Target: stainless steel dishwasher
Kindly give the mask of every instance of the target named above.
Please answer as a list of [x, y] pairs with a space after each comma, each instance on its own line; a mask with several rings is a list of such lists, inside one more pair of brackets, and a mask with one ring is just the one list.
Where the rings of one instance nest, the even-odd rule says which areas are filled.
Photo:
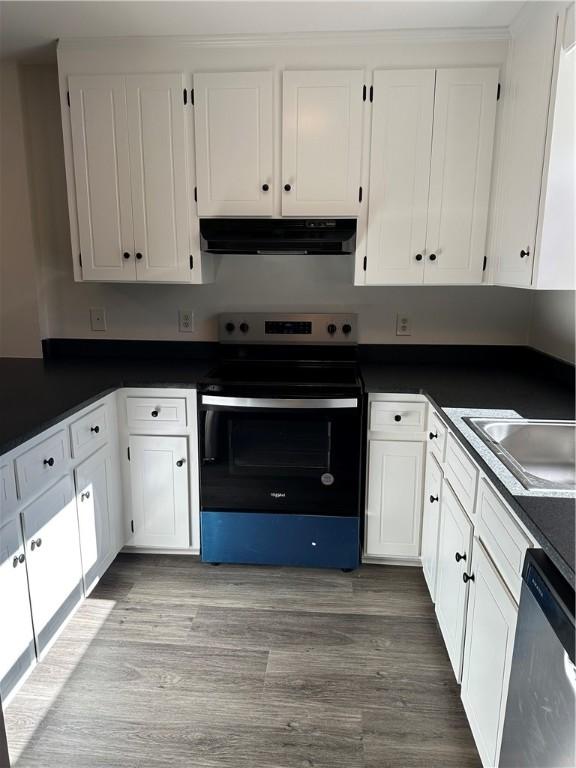
[[575, 711], [576, 693], [574, 591], [542, 550], [528, 550], [524, 564], [522, 587], [499, 764], [500, 768], [572, 768], [576, 765], [575, 744]]

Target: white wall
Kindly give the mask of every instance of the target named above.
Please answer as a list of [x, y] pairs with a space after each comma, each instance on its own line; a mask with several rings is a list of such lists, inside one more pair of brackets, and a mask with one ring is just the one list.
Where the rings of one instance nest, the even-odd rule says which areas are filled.
[[538, 349], [554, 356], [570, 362], [575, 362], [575, 326], [576, 316], [575, 303], [576, 291], [538, 291], [533, 293], [533, 304], [529, 342], [533, 346]]
[[35, 247], [32, 224], [30, 194], [24, 136], [18, 67], [13, 62], [5, 62], [0, 65], [0, 357], [41, 357], [40, 334], [37, 308]]

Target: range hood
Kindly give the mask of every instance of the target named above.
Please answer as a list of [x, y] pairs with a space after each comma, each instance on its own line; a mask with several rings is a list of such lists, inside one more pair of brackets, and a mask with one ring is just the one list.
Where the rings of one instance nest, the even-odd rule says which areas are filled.
[[213, 218], [200, 220], [200, 230], [201, 250], [206, 253], [219, 254], [310, 254], [353, 254], [355, 250], [356, 232], [356, 219], [247, 219]]

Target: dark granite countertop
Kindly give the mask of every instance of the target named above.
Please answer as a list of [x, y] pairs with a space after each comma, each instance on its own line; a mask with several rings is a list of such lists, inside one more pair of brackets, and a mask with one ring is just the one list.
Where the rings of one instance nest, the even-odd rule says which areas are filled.
[[[439, 407], [513, 409], [523, 416], [533, 418], [574, 419], [574, 390], [573, 369], [533, 350], [515, 347], [364, 347], [358, 350], [366, 392], [424, 393]], [[193, 387], [213, 364], [214, 345], [197, 346], [203, 357], [176, 354], [149, 356], [141, 346], [135, 357], [116, 352], [114, 357], [93, 353], [73, 357], [61, 356], [48, 360], [0, 358], [0, 456], [117, 388], [126, 386]], [[574, 584], [575, 558], [575, 502], [570, 499], [512, 495], [468, 443], [471, 454], [566, 577]], [[450, 419], [443, 414], [461, 440], [467, 442]], [[174, 346], [172, 353], [182, 348]]]

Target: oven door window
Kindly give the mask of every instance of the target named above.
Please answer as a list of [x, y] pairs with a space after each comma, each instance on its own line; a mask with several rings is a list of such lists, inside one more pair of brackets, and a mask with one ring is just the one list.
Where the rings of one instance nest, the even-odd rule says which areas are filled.
[[324, 419], [319, 420], [243, 418], [231, 418], [228, 423], [229, 463], [229, 470], [232, 475], [241, 475], [287, 477], [303, 477], [316, 476], [330, 471], [331, 461], [331, 438], [332, 426], [331, 421]]

